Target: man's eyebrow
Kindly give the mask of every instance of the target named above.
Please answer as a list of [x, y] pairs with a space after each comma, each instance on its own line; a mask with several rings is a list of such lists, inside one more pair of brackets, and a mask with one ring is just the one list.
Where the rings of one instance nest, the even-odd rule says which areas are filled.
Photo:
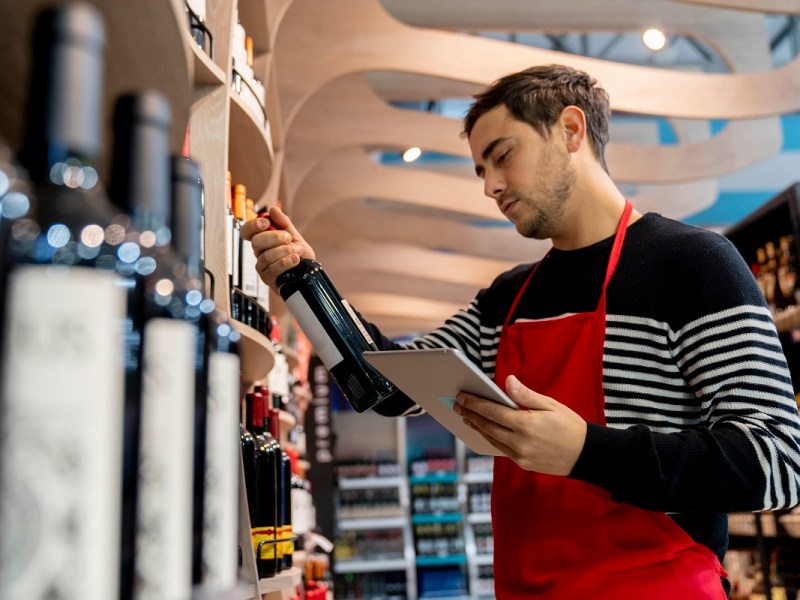
[[484, 150], [481, 155], [482, 159], [486, 160], [497, 145], [511, 138], [508, 137], [501, 137], [503, 138], [498, 138], [493, 141], [489, 144], [487, 146]]
[[[485, 161], [498, 144], [510, 139], [510, 137], [502, 137], [494, 140], [486, 146], [481, 155], [482, 159]], [[475, 168], [476, 175], [480, 177], [484, 169], [476, 165]]]

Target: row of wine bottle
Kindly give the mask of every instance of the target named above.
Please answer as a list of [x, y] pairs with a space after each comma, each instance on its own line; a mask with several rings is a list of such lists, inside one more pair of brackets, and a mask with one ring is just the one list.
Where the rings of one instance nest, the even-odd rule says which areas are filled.
[[271, 577], [292, 566], [293, 561], [294, 539], [292, 524], [292, 490], [304, 486], [294, 471], [289, 455], [280, 443], [280, 424], [279, 409], [270, 406], [270, 392], [263, 386], [256, 386], [253, 392], [246, 394], [247, 428], [241, 426], [240, 439], [254, 553], [259, 576], [263, 578]]
[[[236, 331], [206, 296], [201, 255], [202, 213], [200, 169], [190, 158], [169, 156], [170, 107], [161, 93], [147, 91], [118, 99], [114, 117], [114, 151], [108, 196], [95, 166], [101, 151], [105, 28], [101, 14], [91, 5], [75, 3], [42, 12], [35, 25], [27, 134], [18, 170], [5, 161], [0, 219], [0, 532], [0, 597], [36, 600], [55, 597], [82, 600], [136, 599], [187, 600], [197, 588], [214, 591], [234, 588], [237, 578], [240, 366]], [[31, 186], [24, 190], [25, 171]]]

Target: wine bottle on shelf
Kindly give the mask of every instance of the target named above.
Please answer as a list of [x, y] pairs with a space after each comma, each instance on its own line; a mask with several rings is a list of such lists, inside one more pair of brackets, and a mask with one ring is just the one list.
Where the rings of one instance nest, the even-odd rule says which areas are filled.
[[231, 281], [231, 314], [235, 319], [246, 323], [248, 318], [245, 313], [246, 305], [245, 298], [241, 288], [243, 275], [241, 261], [241, 238], [239, 232], [245, 220], [246, 214], [246, 187], [241, 184], [234, 184], [233, 189], [232, 256], [233, 275]]
[[141, 293], [136, 294], [142, 326], [140, 368], [142, 380], [140, 401], [136, 408], [129, 408], [129, 414], [139, 413], [138, 451], [128, 451], [129, 461], [139, 465], [136, 487], [135, 551], [132, 563], [123, 562], [123, 597], [144, 598], [184, 598], [192, 594], [193, 538], [198, 535], [193, 526], [193, 507], [202, 501], [202, 484], [199, 491], [193, 481], [193, 463], [205, 446], [204, 429], [197, 433], [196, 420], [204, 424], [205, 380], [197, 374], [205, 365], [202, 351], [204, 338], [199, 326], [203, 319], [201, 271], [172, 248], [171, 207], [171, 187], [169, 145], [170, 110], [166, 98], [158, 92], [149, 91], [119, 98], [115, 113], [115, 152], [111, 194], [113, 199], [129, 213], [137, 233], [126, 242], [132, 259], [128, 261], [130, 279]]
[[[126, 223], [102, 193], [95, 165], [102, 143], [104, 24], [101, 14], [91, 5], [74, 3], [41, 12], [34, 27], [27, 130], [22, 157], [34, 189], [27, 212], [17, 217], [3, 242], [3, 313], [0, 317], [0, 403], [4, 411], [0, 472], [0, 597], [36, 600], [54, 597], [85, 600], [106, 600], [118, 596], [119, 576], [122, 449], [125, 384], [122, 366], [125, 340], [121, 334], [126, 312], [126, 296], [114, 271]], [[42, 381], [58, 393], [58, 402], [42, 391]]]
[[[258, 294], [257, 286], [259, 278], [256, 269], [256, 259], [252, 249], [251, 241], [240, 238], [241, 246], [239, 250], [240, 259], [241, 285], [241, 289], [244, 295], [248, 297], [248, 304], [254, 305]], [[253, 200], [250, 198], [245, 198], [245, 211], [244, 220], [247, 221], [251, 220], [257, 216], [253, 208]]]
[[224, 245], [225, 243], [224, 253], [229, 290], [232, 291], [233, 285], [234, 262], [233, 247], [233, 230], [234, 224], [233, 201], [232, 175], [230, 170], [226, 171], [225, 202], [225, 228]]
[[284, 569], [292, 568], [294, 546], [292, 526], [291, 502], [292, 476], [291, 462], [289, 456], [280, 444], [280, 411], [276, 408], [270, 408], [270, 430], [273, 438], [278, 442], [280, 454], [279, 497], [279, 531], [278, 538], [283, 540], [281, 547], [282, 565]]
[[264, 427], [264, 399], [260, 393], [250, 393], [248, 398], [253, 408], [252, 413], [253, 421], [249, 424], [256, 440], [255, 473], [255, 504], [251, 524], [253, 543], [259, 577], [264, 578], [273, 577], [278, 573], [277, 548], [277, 526], [278, 454], [270, 434]]
[[364, 351], [378, 349], [356, 313], [341, 295], [319, 262], [304, 257], [298, 265], [282, 273], [276, 281], [281, 296], [290, 312], [315, 349], [334, 380], [353, 409], [361, 413], [401, 392], [362, 357]]
[[244, 404], [244, 418], [240, 423], [240, 446], [244, 480], [250, 524], [255, 523], [255, 511], [257, 502], [256, 493], [256, 438], [250, 429], [255, 421], [253, 394], [246, 394]]
[[[197, 325], [200, 331], [199, 342], [205, 341], [205, 348], [197, 347], [195, 361], [196, 389], [200, 390], [195, 399], [194, 508], [193, 581], [209, 592], [225, 591], [235, 587], [237, 572], [238, 519], [238, 475], [239, 469], [237, 425], [239, 419], [240, 377], [240, 361], [238, 353], [239, 333], [233, 329], [224, 315], [218, 311], [202, 310]], [[199, 164], [185, 157], [172, 157], [172, 247], [184, 264], [189, 278], [198, 279], [203, 271], [201, 257], [202, 221], [201, 182]], [[200, 303], [210, 308], [214, 304], [209, 298]]]

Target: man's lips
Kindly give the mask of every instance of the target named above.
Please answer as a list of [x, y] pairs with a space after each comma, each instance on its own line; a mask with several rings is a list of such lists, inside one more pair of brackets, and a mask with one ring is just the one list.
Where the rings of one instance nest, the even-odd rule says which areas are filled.
[[506, 216], [509, 210], [517, 201], [516, 199], [512, 199], [512, 200], [505, 201], [501, 203], [500, 207], [501, 211]]

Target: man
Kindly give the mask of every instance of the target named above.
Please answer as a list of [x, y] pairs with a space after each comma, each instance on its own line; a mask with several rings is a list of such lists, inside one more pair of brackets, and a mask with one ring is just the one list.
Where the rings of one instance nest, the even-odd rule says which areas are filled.
[[[743, 260], [724, 237], [652, 214], [640, 215], [622, 196], [605, 170], [604, 148], [608, 138], [608, 96], [587, 73], [551, 64], [503, 77], [479, 95], [463, 121], [476, 171], [487, 194], [523, 236], [552, 240], [553, 248], [543, 260], [504, 272], [467, 307], [436, 330], [407, 346], [461, 348], [527, 411], [515, 411], [463, 393], [454, 409], [508, 457], [496, 458], [492, 502], [497, 598], [698, 600], [725, 598], [728, 587], [721, 564], [727, 545], [727, 512], [784, 508], [797, 504], [800, 479], [800, 422], [787, 366], [768, 308]], [[314, 253], [285, 215], [274, 209], [269, 217], [282, 231], [265, 231], [269, 221], [247, 223], [242, 235], [252, 240], [260, 277], [273, 287], [277, 275]], [[378, 405], [381, 414], [414, 414], [418, 407]], [[396, 348], [372, 326], [370, 331], [383, 349]]]

